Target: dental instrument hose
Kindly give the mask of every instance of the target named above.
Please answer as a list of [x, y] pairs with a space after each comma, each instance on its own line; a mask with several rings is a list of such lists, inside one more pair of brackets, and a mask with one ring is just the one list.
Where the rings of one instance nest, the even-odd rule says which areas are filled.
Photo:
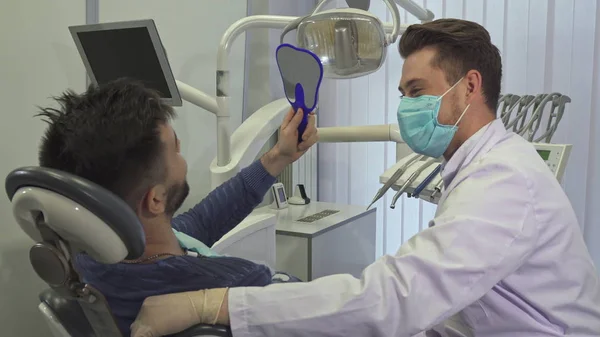
[[424, 188], [431, 182], [440, 171], [441, 167], [441, 164], [439, 164], [414, 190], [411, 196], [417, 198], [419, 197], [419, 195]]
[[430, 196], [430, 201], [434, 201], [437, 194], [441, 193], [441, 189], [444, 182], [442, 178], [440, 178], [440, 180], [436, 185], [434, 189], [434, 190]]
[[408, 166], [409, 166], [416, 161], [420, 160], [425, 156], [421, 155], [416, 155], [410, 159], [398, 169], [382, 187], [378, 191], [374, 197], [371, 203], [368, 205], [367, 210], [376, 202], [385, 195], [385, 194], [390, 188], [402, 175]]
[[398, 199], [412, 183], [422, 172], [425, 169], [438, 160], [436, 159], [438, 158], [430, 158], [413, 173], [411, 175], [402, 186], [400, 190], [395, 194], [392, 200], [392, 202], [390, 206], [391, 209], [395, 209], [395, 205]]

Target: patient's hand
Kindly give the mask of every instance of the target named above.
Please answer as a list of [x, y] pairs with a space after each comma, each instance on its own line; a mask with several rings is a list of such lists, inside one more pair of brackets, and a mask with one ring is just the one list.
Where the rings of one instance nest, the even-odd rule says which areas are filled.
[[131, 327], [131, 337], [155, 337], [177, 333], [200, 323], [211, 324], [229, 324], [229, 319], [227, 301], [227, 288], [221, 288], [217, 289], [212, 289], [155, 296], [146, 298], [138, 315]]
[[283, 121], [280, 129], [278, 142], [271, 150], [261, 157], [261, 162], [267, 171], [274, 177], [278, 176], [283, 171], [285, 167], [299, 159], [311, 147], [318, 141], [318, 131], [316, 127], [315, 115], [311, 112], [308, 118], [308, 123], [302, 137], [302, 142], [298, 143], [298, 128], [304, 116], [300, 109], [297, 113], [291, 108]]

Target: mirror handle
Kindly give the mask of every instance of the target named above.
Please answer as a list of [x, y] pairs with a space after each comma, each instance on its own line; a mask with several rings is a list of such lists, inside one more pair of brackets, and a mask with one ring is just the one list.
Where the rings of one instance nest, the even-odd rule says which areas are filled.
[[301, 122], [298, 127], [298, 143], [302, 143], [302, 136], [307, 126], [308, 120], [308, 116], [311, 111], [305, 106], [304, 91], [302, 85], [298, 82], [295, 87], [295, 100], [291, 105], [296, 113], [301, 108], [303, 112], [303, 117]]

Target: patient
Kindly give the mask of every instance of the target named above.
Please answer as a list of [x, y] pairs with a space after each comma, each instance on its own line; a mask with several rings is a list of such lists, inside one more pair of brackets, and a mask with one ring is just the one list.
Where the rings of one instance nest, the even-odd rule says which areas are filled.
[[273, 282], [271, 271], [267, 266], [238, 258], [218, 256], [208, 248], [239, 223], [257, 206], [283, 169], [304, 154], [318, 139], [312, 114], [301, 144], [297, 140], [297, 128], [301, 120], [301, 113], [289, 112], [282, 124], [278, 143], [258, 160], [216, 189], [191, 209], [174, 217], [188, 194], [189, 188], [186, 180], [187, 164], [180, 152], [180, 142], [170, 123], [176, 114], [174, 110], [161, 102], [157, 93], [134, 81], [120, 80], [98, 87], [91, 87], [83, 94], [79, 95], [69, 91], [57, 99], [60, 109], [46, 108], [39, 113], [49, 125], [41, 142], [39, 160], [41, 166], [57, 169], [77, 175], [96, 183], [118, 195], [135, 211], [143, 226], [146, 237], [146, 247], [142, 257], [113, 265], [100, 264], [82, 253], [75, 259], [75, 264], [83, 279], [104, 294], [124, 336], [129, 336], [129, 326], [134, 320], [145, 298], [154, 295], [211, 288], [245, 286], [264, 286]]

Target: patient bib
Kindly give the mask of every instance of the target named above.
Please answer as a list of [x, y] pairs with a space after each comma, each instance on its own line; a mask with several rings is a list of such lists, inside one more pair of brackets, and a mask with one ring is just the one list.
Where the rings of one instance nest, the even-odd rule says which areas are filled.
[[210, 248], [200, 241], [186, 234], [173, 229], [173, 233], [174, 232], [181, 247], [189, 251], [195, 252], [203, 256], [210, 257], [221, 256], [210, 249]]

